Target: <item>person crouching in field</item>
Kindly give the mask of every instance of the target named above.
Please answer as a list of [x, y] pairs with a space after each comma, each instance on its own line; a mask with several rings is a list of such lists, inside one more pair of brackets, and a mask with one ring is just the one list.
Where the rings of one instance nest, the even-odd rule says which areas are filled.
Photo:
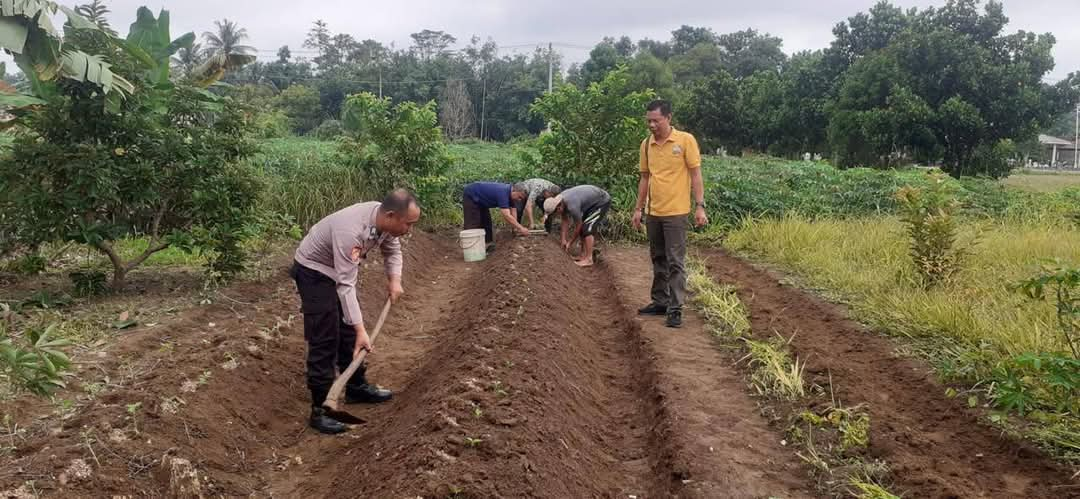
[[[399, 237], [408, 233], [420, 217], [420, 209], [414, 196], [406, 190], [396, 190], [379, 202], [368, 202], [355, 204], [325, 217], [311, 228], [295, 253], [295, 260], [290, 273], [295, 281], [301, 300], [301, 309], [304, 319], [304, 337], [307, 343], [307, 384], [311, 393], [312, 405], [309, 426], [324, 434], [340, 433], [348, 429], [339, 419], [345, 416], [326, 411], [322, 406], [335, 379], [336, 371], [343, 372], [362, 350], [373, 350], [363, 322], [357, 292], [359, 265], [372, 249], [379, 248], [383, 256], [389, 298], [395, 302], [403, 292], [401, 281], [403, 259]], [[365, 377], [366, 365], [362, 364], [346, 384], [346, 403], [377, 403], [389, 400], [393, 393], [369, 383]]]
[[[545, 201], [544, 208], [549, 217], [556, 215], [561, 216], [561, 244], [568, 253], [578, 238], [582, 238], [582, 248], [575, 263], [582, 267], [594, 265], [598, 251], [594, 251], [595, 245], [595, 235], [599, 226], [605, 220], [611, 204], [611, 196], [601, 188], [590, 185], [581, 185], [564, 190], [558, 195]], [[571, 221], [575, 224], [572, 239], [567, 238]]]
[[515, 187], [509, 184], [492, 182], [475, 182], [465, 186], [462, 199], [463, 207], [464, 229], [484, 229], [487, 252], [493, 251], [495, 246], [494, 240], [493, 223], [489, 209], [498, 208], [505, 221], [511, 225], [520, 235], [529, 236], [529, 229], [519, 223], [516, 216], [514, 204], [526, 199], [528, 194], [519, 186]]
[[[560, 193], [560, 189], [556, 184], [541, 178], [532, 178], [516, 183], [514, 188], [526, 192], [526, 199], [515, 203], [517, 221], [525, 226], [524, 220], [528, 220], [527, 226], [531, 229], [538, 228], [534, 216], [534, 207], [543, 213], [543, 201]], [[552, 220], [545, 216], [542, 222], [546, 231], [551, 232]]]

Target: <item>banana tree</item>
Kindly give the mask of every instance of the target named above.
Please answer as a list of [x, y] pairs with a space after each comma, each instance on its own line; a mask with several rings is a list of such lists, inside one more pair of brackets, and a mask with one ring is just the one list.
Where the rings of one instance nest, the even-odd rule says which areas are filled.
[[135, 85], [111, 70], [111, 65], [101, 56], [87, 53], [68, 46], [54, 25], [51, 17], [61, 11], [66, 17], [68, 26], [72, 29], [97, 31], [110, 36], [94, 23], [72, 10], [47, 0], [0, 0], [0, 49], [11, 55], [31, 83], [32, 95], [0, 93], [0, 106], [16, 109], [31, 104], [40, 104], [56, 94], [54, 82], [58, 78], [91, 83], [101, 88], [104, 93], [131, 94]]
[[154, 85], [161, 85], [169, 83], [169, 77], [171, 57], [182, 49], [191, 49], [195, 40], [195, 34], [191, 31], [174, 40], [170, 36], [170, 16], [168, 11], [162, 9], [156, 19], [151, 11], [145, 7], [140, 7], [137, 12], [136, 21], [131, 25], [126, 40], [120, 44], [126, 51], [138, 60], [148, 69], [148, 81]]

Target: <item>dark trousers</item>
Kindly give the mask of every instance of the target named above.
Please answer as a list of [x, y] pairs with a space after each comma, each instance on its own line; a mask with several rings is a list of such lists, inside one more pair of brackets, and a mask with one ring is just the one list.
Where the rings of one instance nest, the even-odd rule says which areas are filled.
[[[312, 404], [319, 407], [324, 402], [338, 372], [344, 372], [351, 363], [356, 340], [356, 333], [354, 327], [343, 322], [343, 314], [335, 283], [332, 279], [317, 271], [294, 262], [290, 274], [295, 281], [301, 298], [301, 308], [304, 319], [304, 336], [308, 346], [306, 366], [307, 385], [312, 395]], [[362, 365], [348, 381], [347, 389], [354, 389], [366, 383], [365, 375], [366, 367]]]
[[482, 207], [473, 201], [468, 195], [464, 195], [462, 201], [463, 207], [464, 229], [476, 229], [483, 228], [485, 231], [485, 242], [489, 244], [494, 241], [493, 228], [493, 224], [489, 209]]
[[667, 307], [669, 311], [681, 309], [685, 301], [687, 285], [687, 277], [685, 267], [685, 259], [687, 242], [688, 220], [686, 215], [660, 217], [656, 216], [647, 216], [646, 226], [649, 243], [650, 255], [653, 266], [653, 281], [651, 289], [651, 299], [653, 303]]

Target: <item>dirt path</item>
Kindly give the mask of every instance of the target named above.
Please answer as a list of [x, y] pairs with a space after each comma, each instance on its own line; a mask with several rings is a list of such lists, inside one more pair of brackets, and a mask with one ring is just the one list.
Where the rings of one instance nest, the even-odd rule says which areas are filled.
[[895, 356], [893, 341], [872, 333], [846, 317], [844, 310], [797, 289], [781, 284], [778, 278], [722, 251], [707, 252], [707, 267], [719, 281], [736, 285], [741, 299], [749, 307], [753, 334], [765, 337], [777, 332], [792, 339], [791, 349], [807, 366], [808, 381], [828, 387], [831, 373], [831, 387], [844, 405], [867, 404], [871, 415], [871, 455], [885, 460], [893, 471], [897, 491], [906, 497], [933, 498], [977, 497], [982, 498], [1049, 498], [1080, 497], [1080, 490], [1064, 469], [1028, 445], [1002, 437], [999, 431], [980, 423], [979, 414], [959, 401], [944, 398], [945, 387], [936, 381], [930, 367], [921, 361]]
[[688, 480], [687, 491], [699, 497], [761, 498], [768, 497], [798, 498], [815, 496], [799, 460], [791, 450], [781, 445], [782, 431], [771, 428], [759, 413], [756, 402], [745, 393], [745, 381], [728, 359], [719, 351], [697, 314], [687, 310], [683, 328], [676, 330], [663, 327], [663, 318], [635, 318], [636, 308], [647, 302], [651, 279], [648, 252], [645, 248], [619, 248], [604, 253], [619, 301], [623, 304], [623, 316], [632, 317], [647, 355], [653, 358], [658, 374], [659, 409], [669, 413], [670, 425], [667, 444], [674, 460], [676, 473]]
[[[647, 408], [653, 396], [646, 363], [618, 319], [619, 312], [595, 275], [568, 265], [554, 268], [548, 263], [559, 256], [555, 244], [541, 240], [507, 242], [460, 284], [458, 301], [451, 304], [433, 334], [439, 346], [419, 357], [403, 390], [392, 404], [378, 408], [386, 417], [354, 434], [352, 461], [342, 459], [323, 475], [332, 481], [329, 489], [320, 489], [309, 480], [300, 491], [330, 497], [445, 496], [482, 497], [669, 497], [669, 473], [658, 453], [655, 414]], [[582, 279], [595, 285], [579, 287]]]

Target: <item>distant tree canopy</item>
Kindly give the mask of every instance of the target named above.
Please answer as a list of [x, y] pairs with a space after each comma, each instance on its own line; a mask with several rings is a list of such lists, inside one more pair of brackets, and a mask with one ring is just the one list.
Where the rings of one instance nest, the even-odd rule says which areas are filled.
[[[828, 48], [789, 54], [778, 36], [751, 28], [723, 34], [703, 26], [681, 26], [666, 40], [605, 37], [592, 48], [587, 59], [564, 70], [561, 58], [540, 46], [531, 55], [502, 53], [494, 41], [472, 37], [463, 47], [451, 33], [426, 29], [412, 34], [408, 48], [336, 32], [323, 20], [314, 21], [301, 50], [279, 49], [276, 60], [251, 64], [225, 77], [231, 83], [264, 85], [278, 93], [300, 83], [315, 93], [319, 110], [305, 109], [313, 95], [304, 89], [279, 100], [297, 132], [313, 129], [321, 119], [339, 119], [346, 97], [364, 91], [400, 102], [452, 104], [452, 112], [437, 111], [448, 137], [502, 140], [542, 131], [547, 123], [529, 107], [547, 91], [549, 57], [556, 85], [571, 84], [582, 91], [624, 68], [627, 92], [651, 91], [675, 103], [675, 124], [696, 133], [706, 151], [722, 147], [733, 153], [749, 150], [786, 156], [819, 153], [840, 166], [894, 166], [916, 162], [940, 165], [952, 174], [1005, 175], [1014, 144], [1029, 144], [1039, 131], [1058, 130], [1080, 95], [1080, 71], [1053, 85], [1042, 81], [1053, 67], [1053, 35], [1006, 31], [1007, 20], [1001, 2], [972, 0], [949, 0], [941, 7], [905, 10], [883, 1], [836, 24]], [[193, 63], [182, 59], [177, 65], [190, 68]]]
[[634, 46], [637, 56], [618, 53], [614, 38], [604, 38], [582, 65], [572, 68], [571, 81], [583, 88], [623, 64], [629, 66], [635, 83], [641, 82], [676, 102], [675, 122], [695, 132], [706, 147], [726, 147], [730, 150], [749, 149], [783, 155], [796, 155], [806, 152], [827, 154], [840, 166], [891, 166], [915, 161], [939, 164], [953, 175], [982, 174], [997, 176], [1007, 174], [1013, 143], [1029, 140], [1039, 131], [1061, 122], [1080, 96], [1080, 71], [1053, 85], [1042, 82], [1054, 65], [1051, 50], [1056, 42], [1052, 34], [1004, 31], [1008, 21], [1000, 2], [991, 1], [980, 7], [979, 0], [948, 0], [943, 7], [904, 10], [884, 1], [835, 25], [829, 48], [786, 56], [780, 38], [751, 29], [721, 35], [706, 27], [683, 26], [673, 31], [670, 41], [640, 40]]

